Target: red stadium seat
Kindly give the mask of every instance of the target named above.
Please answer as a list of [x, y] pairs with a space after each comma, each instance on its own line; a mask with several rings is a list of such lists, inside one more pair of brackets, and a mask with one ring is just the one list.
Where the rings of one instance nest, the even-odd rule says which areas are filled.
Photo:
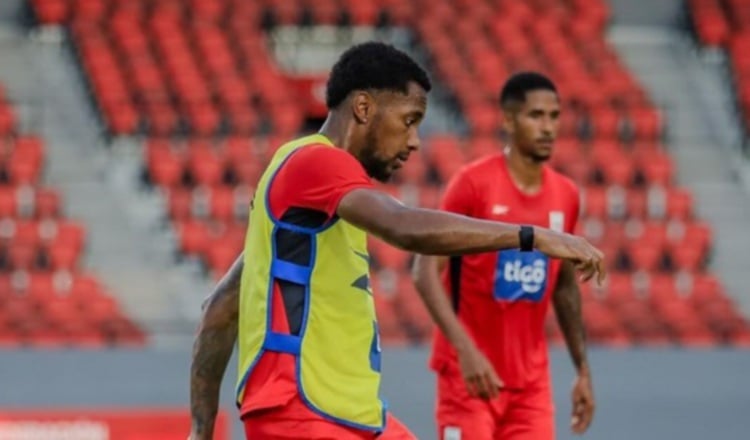
[[220, 122], [220, 115], [212, 105], [208, 104], [194, 104], [188, 108], [188, 119], [193, 133], [200, 136], [208, 136], [213, 134], [218, 130]]
[[61, 24], [68, 18], [69, 10], [69, 4], [67, 0], [33, 0], [34, 10], [37, 20], [44, 25]]
[[371, 256], [374, 260], [375, 267], [380, 268], [386, 268], [396, 270], [404, 270], [408, 268], [408, 263], [411, 257], [410, 254], [376, 238], [369, 238], [369, 245]]
[[33, 184], [37, 182], [40, 169], [40, 164], [35, 157], [16, 153], [11, 156], [9, 163], [6, 164], [11, 182], [16, 185]]
[[28, 270], [35, 266], [37, 261], [37, 248], [33, 245], [18, 243], [12, 243], [8, 249], [8, 257], [11, 268], [15, 270]]
[[110, 123], [110, 127], [113, 133], [118, 135], [131, 134], [135, 132], [138, 128], [140, 121], [139, 115], [133, 105], [128, 103], [124, 103], [111, 106], [105, 109], [105, 112]]
[[180, 237], [180, 251], [188, 255], [198, 255], [203, 253], [208, 246], [209, 241], [208, 232], [208, 226], [203, 222], [196, 220], [191, 220], [178, 223], [177, 230]]
[[224, 162], [220, 156], [214, 152], [212, 148], [208, 146], [203, 146], [191, 145], [189, 153], [188, 164], [188, 169], [195, 183], [199, 185], [213, 186], [219, 184], [223, 180], [225, 168]]
[[614, 138], [618, 135], [620, 120], [619, 114], [614, 110], [605, 108], [598, 111], [592, 116], [594, 133], [597, 139], [610, 139]]
[[181, 157], [169, 151], [165, 151], [164, 153], [159, 155], [147, 163], [150, 178], [153, 183], [160, 186], [171, 187], [176, 185], [181, 181], [183, 174], [183, 161]]
[[8, 105], [4, 104], [0, 104], [0, 135], [5, 136], [10, 135], [15, 130], [16, 124], [16, 117], [14, 112], [12, 108]]
[[730, 27], [723, 13], [717, 4], [704, 3], [702, 4], [698, 1], [691, 1], [691, 5], [697, 33], [704, 44], [717, 47], [723, 45], [728, 39], [730, 35]]
[[54, 238], [54, 242], [59, 245], [68, 246], [78, 250], [82, 249], [85, 239], [85, 229], [78, 223], [70, 221], [65, 222], [58, 222], [56, 225], [56, 230], [53, 236]]
[[255, 132], [259, 124], [259, 118], [253, 107], [247, 104], [237, 104], [229, 107], [229, 122], [232, 132], [241, 135], [249, 135]]
[[238, 246], [233, 244], [215, 243], [206, 250], [205, 255], [205, 260], [214, 278], [218, 279], [220, 277], [229, 269], [239, 253], [237, 249]]
[[637, 270], [654, 271], [659, 269], [663, 255], [663, 249], [657, 244], [650, 243], [645, 240], [640, 240], [629, 243], [626, 247], [633, 269]]
[[37, 222], [31, 221], [18, 221], [14, 223], [14, 232], [12, 238], [15, 243], [24, 244], [34, 246], [39, 242], [40, 234], [39, 230], [40, 226]]
[[210, 200], [211, 208], [211, 218], [226, 221], [232, 219], [235, 215], [234, 206], [235, 208], [234, 199], [234, 195], [231, 189], [223, 187], [216, 187], [211, 190]]
[[53, 189], [45, 188], [38, 188], [36, 192], [35, 208], [36, 216], [41, 219], [50, 218], [56, 218], [61, 215], [60, 204], [60, 193], [59, 193]]
[[192, 193], [189, 189], [173, 188], [168, 191], [169, 217], [174, 221], [185, 220], [191, 216]]
[[77, 267], [79, 253], [79, 249], [66, 243], [55, 243], [47, 249], [47, 253], [51, 262], [51, 266], [53, 270], [75, 270]]
[[582, 205], [583, 215], [591, 217], [603, 219], [607, 217], [607, 201], [606, 192], [603, 188], [597, 187], [586, 187], [582, 194]]
[[678, 188], [670, 190], [667, 197], [667, 214], [669, 218], [676, 220], [688, 220], [692, 218], [693, 212], [693, 205], [692, 194], [686, 190]]
[[679, 270], [683, 270], [693, 272], [702, 269], [705, 263], [706, 255], [705, 249], [701, 246], [689, 242], [679, 246], [672, 247], [670, 254], [674, 266]]
[[15, 216], [17, 212], [17, 207], [15, 195], [15, 191], [10, 188], [0, 186], [0, 218], [6, 218]]
[[624, 187], [628, 186], [633, 182], [634, 176], [634, 166], [632, 160], [627, 157], [621, 157], [615, 158], [613, 157], [599, 163], [598, 166], [602, 173], [607, 184], [623, 186]]
[[587, 302], [583, 308], [584, 323], [588, 334], [592, 340], [614, 346], [626, 346], [630, 344], [629, 338], [623, 329], [616, 315], [607, 307], [597, 302]]
[[648, 185], [654, 185], [654, 184], [666, 187], [672, 184], [673, 175], [672, 162], [669, 156], [663, 153], [655, 153], [651, 153], [642, 155], [638, 165]]
[[177, 129], [179, 122], [179, 117], [177, 113], [169, 103], [157, 102], [145, 106], [146, 117], [148, 122], [148, 129], [150, 134], [160, 136], [170, 135]]

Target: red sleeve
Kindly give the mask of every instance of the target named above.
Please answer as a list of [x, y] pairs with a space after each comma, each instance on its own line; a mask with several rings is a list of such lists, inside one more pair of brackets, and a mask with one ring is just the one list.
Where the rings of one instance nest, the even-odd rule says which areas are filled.
[[473, 184], [469, 177], [469, 173], [462, 170], [454, 175], [448, 183], [441, 200], [440, 208], [446, 211], [469, 216], [473, 215], [473, 208], [476, 204], [476, 192]]
[[290, 207], [308, 208], [324, 212], [330, 217], [334, 215], [342, 198], [352, 190], [362, 188], [374, 188], [373, 183], [360, 163], [349, 153], [341, 149], [323, 145], [311, 145], [300, 149], [291, 156], [279, 171], [272, 183], [271, 196], [271, 208], [274, 214], [279, 217]]

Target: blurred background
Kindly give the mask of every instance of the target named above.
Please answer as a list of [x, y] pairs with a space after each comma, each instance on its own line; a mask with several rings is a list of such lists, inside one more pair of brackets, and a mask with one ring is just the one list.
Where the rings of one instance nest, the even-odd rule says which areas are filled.
[[[242, 248], [250, 196], [267, 160], [278, 146], [299, 134], [316, 131], [325, 116], [324, 94], [328, 68], [351, 44], [374, 39], [390, 42], [411, 54], [428, 69], [435, 85], [422, 131], [423, 148], [385, 189], [409, 205], [435, 207], [444, 183], [464, 162], [499, 150], [502, 144], [497, 94], [511, 73], [529, 68], [549, 74], [559, 86], [564, 105], [562, 130], [551, 164], [580, 183], [584, 200], [579, 232], [606, 251], [611, 274], [604, 288], [582, 285], [598, 412], [587, 439], [745, 439], [750, 437], [750, 325], [750, 277], [750, 0], [1, 0], [0, 5], [0, 439], [183, 440], [189, 430], [188, 377], [191, 344], [203, 299]], [[407, 276], [411, 256], [372, 239], [373, 281], [385, 345], [383, 393], [396, 414], [423, 439], [433, 438], [434, 379], [426, 364], [431, 322]], [[546, 326], [552, 347], [558, 438], [567, 440], [573, 372], [553, 315]], [[233, 362], [225, 378], [220, 439], [242, 439], [232, 396], [236, 372]]]

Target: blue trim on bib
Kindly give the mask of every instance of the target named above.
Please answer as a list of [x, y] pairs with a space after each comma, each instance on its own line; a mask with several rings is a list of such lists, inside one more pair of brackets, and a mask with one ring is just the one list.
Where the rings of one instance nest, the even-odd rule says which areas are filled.
[[301, 342], [301, 337], [268, 331], [263, 344], [263, 348], [267, 350], [282, 353], [288, 353], [297, 356], [300, 354]]
[[312, 267], [303, 266], [276, 258], [271, 262], [271, 277], [282, 280], [302, 285], [307, 285], [310, 281], [312, 271]]

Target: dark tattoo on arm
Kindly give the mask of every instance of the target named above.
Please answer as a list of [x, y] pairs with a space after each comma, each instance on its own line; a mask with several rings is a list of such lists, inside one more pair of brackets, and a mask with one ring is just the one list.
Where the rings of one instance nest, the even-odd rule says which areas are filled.
[[203, 439], [209, 440], [213, 438], [214, 423], [218, 411], [221, 382], [234, 347], [237, 336], [240, 281], [243, 267], [243, 256], [240, 255], [228, 272], [217, 285], [212, 293], [203, 304], [204, 311], [193, 346], [190, 381], [190, 397], [193, 434], [199, 436], [194, 440]]
[[583, 323], [581, 295], [576, 280], [575, 268], [571, 262], [563, 261], [558, 285], [553, 295], [553, 303], [558, 322], [565, 339], [567, 347], [575, 367], [579, 373], [588, 368], [588, 363], [586, 357], [586, 337]]

